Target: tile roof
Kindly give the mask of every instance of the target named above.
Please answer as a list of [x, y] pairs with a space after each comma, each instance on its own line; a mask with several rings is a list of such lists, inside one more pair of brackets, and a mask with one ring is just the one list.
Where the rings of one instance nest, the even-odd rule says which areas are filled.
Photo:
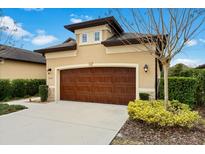
[[[149, 36], [145, 34], [135, 33], [124, 33], [126, 32], [119, 34], [118, 35], [114, 35], [106, 40], [102, 42], [101, 43], [106, 46], [108, 47], [109, 46], [127, 45], [132, 44], [140, 44], [143, 38], [145, 42], [148, 37]], [[150, 37], [154, 37], [154, 35], [150, 35]]]
[[108, 17], [92, 20], [82, 22], [68, 25], [65, 25], [64, 27], [72, 32], [76, 31], [75, 30], [84, 28], [93, 27], [97, 26], [102, 25], [108, 24], [114, 32], [118, 33], [122, 33], [124, 31], [123, 29], [117, 21], [113, 16], [109, 16], [111, 17]]
[[5, 59], [15, 60], [20, 61], [36, 63], [45, 64], [46, 62], [44, 56], [41, 55], [43, 54], [33, 52], [28, 50], [18, 48], [4, 45], [0, 45], [0, 58]]
[[41, 49], [35, 50], [33, 51], [40, 53], [54, 52], [58, 51], [71, 50], [75, 50], [77, 48], [77, 44], [75, 40], [72, 38], [68, 38], [67, 40], [60, 44], [53, 46]]
[[[124, 32], [124, 31], [120, 25], [113, 16], [109, 17], [103, 18], [87, 21], [78, 23], [64, 26], [67, 29], [73, 32], [77, 29], [78, 29], [97, 26], [107, 24], [111, 27], [114, 33], [114, 35], [106, 40], [100, 43], [107, 47], [112, 46], [128, 45], [133, 44], [139, 44], [143, 42], [141, 41], [148, 42], [148, 38], [156, 40], [157, 42], [157, 36], [155, 35], [150, 35], [138, 33], [128, 33]], [[77, 49], [77, 45], [76, 41], [72, 38], [70, 38], [61, 44], [42, 49], [35, 50], [35, 52], [43, 53], [60, 51], [71, 50], [75, 50]]]

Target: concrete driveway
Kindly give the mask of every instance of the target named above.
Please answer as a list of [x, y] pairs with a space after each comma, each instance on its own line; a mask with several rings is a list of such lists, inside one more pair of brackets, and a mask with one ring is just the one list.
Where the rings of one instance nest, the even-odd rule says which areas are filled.
[[9, 104], [20, 104], [24, 105], [28, 107], [28, 109], [5, 115], [0, 116], [0, 144], [90, 144], [109, 144], [117, 133], [128, 117], [126, 109], [126, 106], [118, 105], [114, 105], [91, 103], [86, 103], [66, 101], [60, 101], [59, 103], [37, 104], [39, 103], [29, 103], [24, 100], [9, 102]]

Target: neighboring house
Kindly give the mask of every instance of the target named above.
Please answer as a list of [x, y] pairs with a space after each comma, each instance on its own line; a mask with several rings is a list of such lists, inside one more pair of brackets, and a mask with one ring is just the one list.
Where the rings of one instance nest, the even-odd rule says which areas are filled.
[[[120, 24], [116, 21], [114, 17], [109, 17], [78, 23], [64, 26], [66, 29], [74, 33], [76, 37], [76, 40], [70, 38], [61, 44], [42, 49], [36, 50], [36, 52], [43, 53], [46, 59], [47, 75], [47, 83], [50, 89], [50, 99], [55, 99], [55, 101], [62, 100], [67, 100], [89, 102], [95, 102], [117, 104], [127, 104], [131, 100], [138, 99], [140, 92], [150, 93], [152, 98], [155, 98], [157, 87], [157, 79], [160, 77], [158, 61], [148, 52], [141, 52], [141, 49], [147, 50], [135, 40], [136, 34], [130, 33], [125, 33]], [[145, 69], [149, 69], [146, 73]]]
[[0, 79], [46, 79], [46, 70], [45, 59], [41, 54], [26, 50], [13, 47], [10, 46], [0, 45]]

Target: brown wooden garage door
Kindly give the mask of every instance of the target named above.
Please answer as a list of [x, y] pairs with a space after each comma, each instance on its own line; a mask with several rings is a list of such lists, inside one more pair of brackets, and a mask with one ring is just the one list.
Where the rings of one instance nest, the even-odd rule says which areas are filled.
[[104, 103], [117, 104], [122, 104], [127, 105], [130, 100], [134, 100], [136, 95], [136, 75], [135, 68], [103, 67], [97, 67], [95, 68], [84, 68], [76, 69], [62, 70], [60, 73], [60, 99], [63, 100], [79, 101], [88, 102]]

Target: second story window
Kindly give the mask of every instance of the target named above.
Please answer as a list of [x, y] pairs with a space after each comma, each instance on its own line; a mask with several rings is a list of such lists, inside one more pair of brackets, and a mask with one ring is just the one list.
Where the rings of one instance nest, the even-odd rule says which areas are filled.
[[95, 32], [94, 35], [94, 41], [96, 42], [100, 41], [100, 32]]
[[88, 41], [88, 37], [86, 33], [85, 33], [83, 34], [82, 35], [82, 43], [87, 43]]

